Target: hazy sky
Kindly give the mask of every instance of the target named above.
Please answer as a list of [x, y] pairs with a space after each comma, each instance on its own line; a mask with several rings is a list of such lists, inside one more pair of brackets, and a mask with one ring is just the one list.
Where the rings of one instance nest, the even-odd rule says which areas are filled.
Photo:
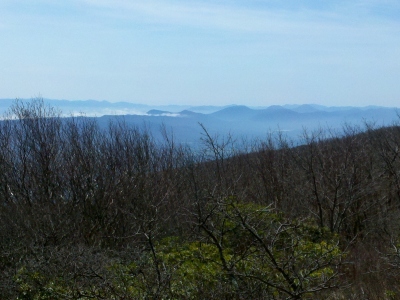
[[390, 0], [225, 0], [203, 1], [181, 0], [0, 0], [0, 98], [30, 98], [40, 94], [46, 98], [77, 100], [91, 99], [156, 104], [231, 104], [262, 105], [304, 103], [314, 103], [326, 105], [354, 105], [363, 106], [371, 104], [390, 106], [400, 106], [400, 0]]

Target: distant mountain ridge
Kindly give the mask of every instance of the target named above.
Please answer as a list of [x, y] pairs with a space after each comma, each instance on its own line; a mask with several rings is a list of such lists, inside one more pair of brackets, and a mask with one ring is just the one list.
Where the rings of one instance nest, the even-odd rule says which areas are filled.
[[[160, 106], [122, 102], [110, 103], [112, 102], [91, 100], [83, 101], [73, 101], [44, 99], [45, 103], [61, 111], [65, 117], [80, 114], [89, 117], [96, 117], [101, 126], [105, 126], [112, 119], [120, 119], [129, 124], [136, 126], [145, 126], [150, 129], [156, 138], [161, 138], [160, 131], [161, 127], [167, 128], [174, 136], [178, 142], [187, 143], [193, 145], [200, 142], [203, 133], [200, 124], [204, 126], [210, 134], [223, 136], [230, 134], [236, 137], [257, 138], [263, 138], [269, 133], [279, 131], [284, 132], [292, 137], [299, 136], [304, 128], [311, 130], [321, 127], [329, 127], [337, 131], [346, 123], [357, 125], [361, 125], [365, 122], [371, 122], [379, 125], [390, 125], [399, 120], [397, 108], [392, 108], [376, 106], [356, 107], [328, 107], [314, 104], [292, 105], [276, 105], [253, 108], [244, 105], [212, 106], [168, 105]], [[15, 100], [9, 99], [0, 99], [0, 114], [6, 112]]]
[[[275, 105], [259, 107], [255, 107], [231, 104], [233, 105], [218, 106], [206, 105], [202, 106], [184, 105], [154, 105], [126, 102], [111, 102], [103, 100], [70, 100], [48, 99], [43, 100], [52, 107], [59, 108], [65, 114], [77, 111], [87, 114], [99, 113], [95, 115], [97, 116], [112, 114], [118, 115], [119, 112], [128, 111], [138, 112], [139, 115], [147, 114], [151, 110], [153, 115], [156, 110], [174, 114], [187, 110], [196, 113], [220, 115], [231, 115], [235, 113], [239, 115], [240, 113], [249, 114], [255, 113], [255, 111], [261, 111], [268, 109], [269, 111], [287, 109], [299, 113], [309, 113], [322, 111], [331, 112], [341, 112], [355, 109], [359, 110], [382, 109], [396, 109], [395, 107], [369, 106], [362, 107], [348, 106], [326, 106], [315, 104], [295, 104]], [[17, 99], [5, 98], [0, 100], [0, 113], [4, 113], [14, 102]], [[30, 101], [30, 99], [19, 99], [22, 101]]]

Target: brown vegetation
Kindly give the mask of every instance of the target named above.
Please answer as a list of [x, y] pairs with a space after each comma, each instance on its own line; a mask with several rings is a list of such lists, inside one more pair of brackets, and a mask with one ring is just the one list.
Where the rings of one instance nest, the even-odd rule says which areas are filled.
[[28, 103], [16, 102], [0, 126], [0, 298], [5, 299], [248, 299], [400, 299], [400, 242], [399, 238], [400, 206], [400, 127], [381, 128], [344, 126], [340, 133], [324, 130], [304, 133], [300, 146], [295, 146], [282, 136], [270, 137], [247, 145], [247, 150], [239, 150], [232, 138], [211, 137], [204, 128], [203, 150], [197, 152], [177, 144], [166, 134], [164, 143], [156, 142], [145, 129], [131, 128], [121, 122], [111, 123], [105, 131], [92, 119], [81, 117], [61, 118], [57, 111], [44, 105], [40, 98]]

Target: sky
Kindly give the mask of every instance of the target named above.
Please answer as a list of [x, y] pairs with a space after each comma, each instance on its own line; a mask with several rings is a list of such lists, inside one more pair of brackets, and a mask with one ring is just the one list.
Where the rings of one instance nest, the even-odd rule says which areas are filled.
[[75, 100], [95, 99], [114, 102], [123, 101], [155, 105], [181, 104], [190, 105], [217, 105], [240, 104], [255, 106], [312, 103], [331, 106], [353, 105], [358, 106], [374, 105], [400, 106], [400, 1], [396, 0], [205, 0], [58, 0], [0, 0], [0, 98], [31, 98], [40, 95], [45, 98]]

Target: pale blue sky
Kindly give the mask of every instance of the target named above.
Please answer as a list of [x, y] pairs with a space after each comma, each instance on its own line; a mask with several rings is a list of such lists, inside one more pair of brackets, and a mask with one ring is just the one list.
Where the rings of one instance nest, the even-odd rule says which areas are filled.
[[30, 98], [40, 94], [46, 98], [77, 100], [91, 99], [156, 104], [224, 105], [233, 103], [257, 106], [277, 104], [312, 103], [327, 105], [369, 105], [400, 106], [400, 1], [384, 0], [320, 0], [316, 1], [288, 0], [224, 0], [208, 1], [149, 0], [141, 1], [113, 0], [0, 0], [0, 98]]

